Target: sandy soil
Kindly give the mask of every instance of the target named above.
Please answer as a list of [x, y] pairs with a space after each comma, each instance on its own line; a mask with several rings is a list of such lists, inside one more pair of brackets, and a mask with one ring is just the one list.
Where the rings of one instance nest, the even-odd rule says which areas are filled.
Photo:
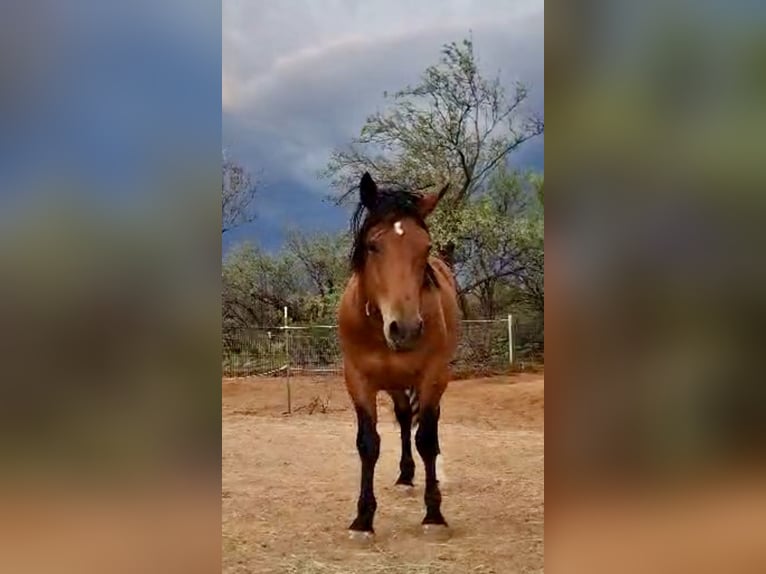
[[353, 518], [358, 491], [359, 465], [355, 444], [355, 418], [340, 378], [304, 377], [291, 379], [293, 415], [286, 415], [285, 379], [223, 379], [223, 569], [229, 573], [299, 573], [316, 574], [363, 573], [490, 573], [543, 572], [543, 374], [526, 374], [452, 382], [443, 399], [440, 434], [446, 480], [442, 481], [443, 512], [451, 527], [451, 538], [444, 543], [424, 539], [419, 525], [424, 514], [422, 464], [416, 453], [416, 488], [409, 497], [392, 487], [398, 475], [399, 435], [388, 396], [379, 395], [379, 430], [382, 442], [375, 483], [378, 503], [375, 543], [364, 548], [347, 540], [347, 527]]

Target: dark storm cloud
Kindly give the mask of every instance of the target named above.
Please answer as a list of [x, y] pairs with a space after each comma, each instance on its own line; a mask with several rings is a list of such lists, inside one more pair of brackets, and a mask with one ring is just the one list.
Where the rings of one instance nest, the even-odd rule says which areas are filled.
[[[383, 106], [383, 92], [396, 90], [416, 81], [425, 67], [437, 61], [442, 44], [464, 38], [471, 30], [484, 74], [492, 75], [499, 71], [506, 86], [519, 79], [531, 87], [530, 107], [543, 114], [543, 1], [421, 2], [415, 7], [404, 1], [335, 2], [314, 3], [307, 0], [275, 3], [234, 1], [224, 3], [223, 46], [223, 141], [233, 155], [249, 167], [261, 171], [266, 181], [292, 181], [318, 193], [326, 193], [325, 183], [316, 179], [316, 171], [324, 167], [331, 150], [357, 134], [366, 116]], [[542, 148], [540, 143], [519, 155], [541, 165]]]

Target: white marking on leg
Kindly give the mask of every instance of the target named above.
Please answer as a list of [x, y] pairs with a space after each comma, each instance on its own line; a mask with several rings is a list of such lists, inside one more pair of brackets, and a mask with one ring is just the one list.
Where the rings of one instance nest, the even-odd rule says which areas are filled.
[[398, 492], [403, 495], [410, 496], [415, 493], [415, 489], [413, 485], [398, 484], [394, 486]]
[[371, 532], [363, 531], [359, 531], [349, 530], [349, 540], [356, 542], [364, 543], [368, 543], [374, 541], [374, 534]]
[[396, 221], [394, 224], [394, 229], [396, 234], [400, 236], [404, 235], [404, 232], [401, 221]]
[[436, 473], [437, 479], [440, 483], [445, 484], [447, 483], [447, 479], [446, 475], [444, 471], [444, 463], [443, 459], [444, 459], [443, 455], [439, 454], [436, 458]]

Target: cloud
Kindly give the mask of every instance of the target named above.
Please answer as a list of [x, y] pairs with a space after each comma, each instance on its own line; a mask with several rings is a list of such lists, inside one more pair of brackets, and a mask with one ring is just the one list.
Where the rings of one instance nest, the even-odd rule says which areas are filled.
[[266, 178], [281, 181], [293, 180], [319, 193], [327, 193], [315, 172], [325, 166], [331, 150], [357, 134], [366, 116], [383, 105], [382, 94], [416, 82], [424, 69], [438, 59], [442, 44], [463, 38], [471, 30], [483, 70], [490, 75], [501, 69], [504, 83], [520, 79], [532, 87], [531, 105], [542, 113], [543, 97], [543, 2], [539, 0], [473, 2], [465, 0], [409, 2], [400, 0], [367, 0], [363, 3], [340, 0], [310, 1], [252, 2], [224, 1], [222, 86], [224, 142], [238, 158], [251, 168], [262, 170]]

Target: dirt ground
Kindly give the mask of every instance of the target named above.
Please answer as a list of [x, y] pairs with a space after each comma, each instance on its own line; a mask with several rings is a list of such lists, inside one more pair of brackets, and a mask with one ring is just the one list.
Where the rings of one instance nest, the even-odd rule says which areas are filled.
[[516, 573], [543, 572], [543, 440], [544, 386], [542, 373], [453, 381], [443, 398], [440, 431], [441, 448], [444, 455], [443, 512], [451, 528], [451, 538], [444, 543], [425, 539], [419, 526], [424, 514], [422, 464], [416, 452], [416, 488], [410, 496], [395, 489], [400, 451], [398, 431], [389, 397], [380, 394], [378, 430], [383, 443], [374, 481], [378, 503], [375, 543], [365, 547], [347, 540], [347, 527], [354, 518], [360, 473], [355, 443], [355, 418], [342, 381], [336, 377], [293, 377], [290, 381], [294, 413], [287, 416], [285, 379], [223, 379], [223, 490], [222, 494], [223, 568], [226, 573], [335, 574]]

